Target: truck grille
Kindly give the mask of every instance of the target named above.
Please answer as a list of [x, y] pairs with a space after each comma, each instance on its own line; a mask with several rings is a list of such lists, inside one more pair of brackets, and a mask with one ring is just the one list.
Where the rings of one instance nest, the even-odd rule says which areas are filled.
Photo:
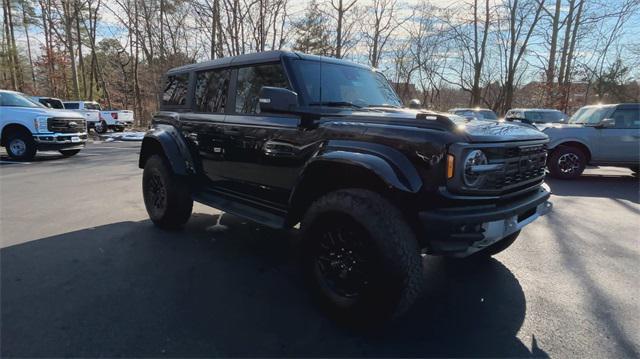
[[83, 119], [71, 119], [49, 118], [47, 127], [49, 131], [59, 133], [73, 133], [86, 132], [86, 121]]
[[545, 174], [545, 170], [547, 154], [547, 148], [546, 144], [537, 144], [535, 145], [526, 145], [503, 148], [488, 149], [487, 152], [489, 163], [494, 164], [503, 164], [503, 170], [489, 175], [483, 186], [484, 190], [499, 190], [502, 192], [507, 192], [521, 187], [532, 182], [542, 181]]

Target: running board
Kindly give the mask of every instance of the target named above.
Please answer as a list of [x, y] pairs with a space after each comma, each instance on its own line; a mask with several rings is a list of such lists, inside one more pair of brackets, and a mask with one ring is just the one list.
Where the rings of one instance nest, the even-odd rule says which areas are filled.
[[194, 201], [207, 205], [228, 213], [239, 216], [269, 227], [277, 229], [281, 229], [285, 227], [285, 222], [284, 211], [281, 215], [246, 204], [234, 200], [230, 200], [219, 194], [209, 191], [204, 192], [198, 192], [193, 194], [192, 197]]

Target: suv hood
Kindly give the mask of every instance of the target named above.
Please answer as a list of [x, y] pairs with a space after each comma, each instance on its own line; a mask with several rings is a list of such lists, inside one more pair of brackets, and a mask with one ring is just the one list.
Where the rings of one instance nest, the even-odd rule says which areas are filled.
[[417, 114], [431, 114], [444, 116], [450, 119], [452, 126], [455, 126], [455, 132], [463, 134], [469, 142], [502, 142], [536, 140], [544, 140], [548, 138], [545, 134], [531, 127], [527, 127], [504, 122], [475, 120], [468, 122], [452, 120], [450, 114], [443, 113], [429, 112], [407, 109], [378, 108], [374, 108], [368, 111], [354, 111], [350, 113], [343, 113], [351, 119], [366, 122], [378, 123], [382, 122], [389, 125], [419, 127], [424, 128], [443, 129], [443, 126], [435, 120], [427, 119], [416, 119]]
[[39, 116], [45, 116], [61, 118], [65, 118], [84, 119], [82, 115], [77, 112], [59, 109], [39, 108], [17, 107], [12, 107], [12, 112], [17, 113], [32, 114], [34, 117]]

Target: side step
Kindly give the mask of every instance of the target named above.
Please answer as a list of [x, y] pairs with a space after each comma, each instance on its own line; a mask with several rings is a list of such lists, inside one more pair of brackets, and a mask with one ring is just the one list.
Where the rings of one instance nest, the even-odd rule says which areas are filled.
[[198, 192], [193, 194], [192, 197], [194, 201], [210, 206], [225, 212], [245, 218], [266, 226], [277, 229], [282, 229], [285, 225], [284, 211], [281, 216], [276, 213], [262, 209], [234, 200], [230, 200], [219, 194], [211, 191], [207, 191], [205, 192]]

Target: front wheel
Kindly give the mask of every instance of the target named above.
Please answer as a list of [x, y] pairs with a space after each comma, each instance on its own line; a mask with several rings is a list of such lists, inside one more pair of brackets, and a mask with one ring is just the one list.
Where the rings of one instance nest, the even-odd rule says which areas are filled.
[[398, 317], [410, 307], [421, 291], [422, 283], [422, 262], [415, 234], [399, 210], [385, 199], [374, 192], [360, 189], [351, 189], [332, 192], [315, 201], [308, 210], [301, 224], [304, 241], [304, 268], [315, 295], [336, 319], [355, 324], [373, 324]]
[[74, 149], [76, 150], [60, 150], [59, 152], [65, 157], [70, 157], [75, 155], [79, 153], [81, 151], [78, 149]]
[[146, 209], [151, 220], [159, 227], [167, 229], [177, 229], [184, 225], [188, 220], [191, 215], [193, 202], [187, 181], [181, 176], [174, 174], [165, 159], [159, 155], [153, 155], [146, 162], [143, 172], [143, 195]]
[[28, 161], [32, 160], [35, 156], [37, 150], [37, 146], [30, 133], [23, 131], [17, 131], [8, 135], [6, 142], [6, 150], [9, 157], [15, 160], [20, 161]]
[[579, 177], [585, 169], [587, 161], [585, 153], [578, 148], [566, 146], [559, 146], [556, 150], [552, 152], [547, 161], [547, 166], [551, 175], [552, 176], [559, 179], [574, 179]]

